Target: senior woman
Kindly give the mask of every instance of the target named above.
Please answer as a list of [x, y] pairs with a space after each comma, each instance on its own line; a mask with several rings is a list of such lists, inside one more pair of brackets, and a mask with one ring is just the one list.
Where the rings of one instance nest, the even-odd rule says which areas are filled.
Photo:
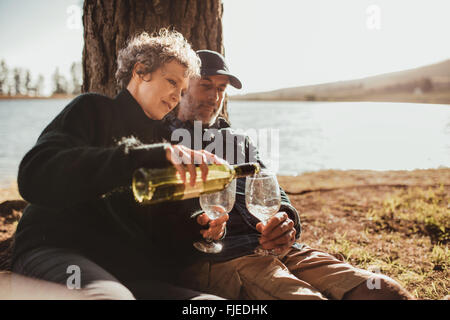
[[146, 208], [135, 204], [130, 187], [133, 170], [142, 167], [162, 167], [172, 163], [183, 176], [186, 170], [194, 173], [194, 158], [202, 159], [201, 169], [204, 176], [207, 172], [206, 161], [221, 162], [215, 156], [204, 151], [195, 151], [179, 146], [162, 143], [160, 120], [177, 105], [190, 77], [199, 75], [199, 59], [183, 36], [175, 31], [162, 30], [151, 37], [145, 32], [131, 39], [118, 55], [116, 78], [122, 90], [114, 99], [98, 94], [90, 93], [80, 95], [70, 102], [42, 132], [35, 145], [24, 157], [19, 167], [18, 182], [20, 194], [30, 203], [18, 224], [13, 255], [13, 272], [23, 275], [64, 285], [71, 289], [79, 289], [89, 299], [194, 299], [210, 298], [197, 292], [175, 287], [159, 280], [164, 271], [158, 251], [165, 251], [164, 242], [152, 233], [157, 228], [174, 226], [164, 221], [164, 215], [155, 212], [175, 210], [168, 205]]

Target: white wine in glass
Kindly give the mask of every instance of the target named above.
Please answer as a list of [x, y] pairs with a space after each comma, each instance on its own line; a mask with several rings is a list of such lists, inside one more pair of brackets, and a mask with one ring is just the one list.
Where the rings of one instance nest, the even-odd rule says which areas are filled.
[[275, 214], [277, 213], [280, 207], [279, 201], [276, 200], [278, 199], [272, 199], [273, 205], [268, 204], [267, 206], [261, 205], [249, 204], [248, 207], [249, 212], [258, 219], [265, 225], [270, 218]]
[[[200, 203], [201, 207], [211, 220], [214, 220], [218, 218], [231, 211], [233, 207], [235, 202], [236, 188], [236, 179], [233, 179], [227, 187], [221, 191], [218, 192], [202, 194], [200, 197]], [[222, 243], [209, 239], [198, 241], [193, 243], [194, 247], [198, 250], [207, 253], [218, 253], [222, 251]]]
[[[251, 214], [261, 221], [263, 225], [266, 225], [270, 218], [276, 214], [279, 210], [281, 205], [281, 197], [279, 185], [275, 174], [267, 170], [262, 170], [257, 174], [246, 178], [245, 196], [247, 209]], [[274, 254], [274, 251], [265, 250], [258, 246], [254, 252], [263, 255]]]

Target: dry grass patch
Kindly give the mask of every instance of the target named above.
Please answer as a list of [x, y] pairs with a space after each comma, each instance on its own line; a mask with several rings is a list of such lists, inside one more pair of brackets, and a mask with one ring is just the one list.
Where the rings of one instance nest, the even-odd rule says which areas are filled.
[[[395, 279], [416, 297], [420, 299], [441, 299], [450, 293], [450, 279], [449, 275], [450, 255], [448, 247], [450, 222], [450, 169], [378, 172], [368, 171], [326, 171], [317, 173], [317, 182], [308, 181], [316, 179], [316, 173], [311, 173], [297, 177], [282, 177], [280, 181], [285, 190], [291, 191], [290, 199], [295, 207], [299, 210], [303, 229], [300, 241], [318, 249], [343, 256], [347, 262], [361, 268], [383, 273]], [[300, 190], [311, 189], [309, 193], [298, 194]]]

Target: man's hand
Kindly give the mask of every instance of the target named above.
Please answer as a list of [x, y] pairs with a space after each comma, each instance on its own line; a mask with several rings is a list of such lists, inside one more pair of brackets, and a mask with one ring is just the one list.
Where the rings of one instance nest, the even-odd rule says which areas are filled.
[[203, 238], [208, 239], [217, 240], [221, 238], [222, 237], [225, 230], [226, 222], [229, 218], [229, 214], [225, 214], [217, 219], [211, 220], [205, 212], [197, 217], [197, 221], [200, 225], [205, 226], [207, 226], [209, 222], [209, 227], [210, 228], [201, 230], [200, 233], [202, 234]]
[[281, 211], [276, 214], [269, 220], [265, 226], [261, 222], [256, 225], [256, 229], [262, 234], [260, 239], [260, 243], [263, 249], [275, 249], [276, 252], [280, 253], [289, 248], [295, 241], [295, 237], [296, 231], [294, 227], [294, 222], [288, 217], [287, 213]]

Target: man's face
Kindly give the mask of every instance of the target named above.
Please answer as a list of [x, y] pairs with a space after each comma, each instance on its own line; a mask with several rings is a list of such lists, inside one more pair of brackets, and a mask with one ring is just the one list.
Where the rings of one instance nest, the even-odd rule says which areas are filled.
[[137, 82], [136, 89], [134, 97], [141, 106], [148, 117], [155, 120], [160, 120], [178, 104], [181, 98], [182, 93], [186, 90], [188, 83], [188, 79], [185, 75], [186, 67], [174, 60], [165, 64], [150, 74], [140, 76]]
[[226, 88], [229, 82], [228, 76], [224, 75], [214, 75], [210, 76], [204, 76], [198, 79], [190, 79], [188, 89], [182, 98], [180, 104], [180, 108], [178, 116], [182, 121], [202, 121], [203, 125], [208, 126], [212, 125], [216, 120], [222, 108]]

